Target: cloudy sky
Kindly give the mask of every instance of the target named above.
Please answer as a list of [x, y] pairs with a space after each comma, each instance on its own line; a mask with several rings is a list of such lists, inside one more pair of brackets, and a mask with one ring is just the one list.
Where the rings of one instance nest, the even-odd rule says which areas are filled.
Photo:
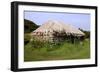
[[80, 13], [82, 14], [78, 13], [66, 13], [56, 12], [58, 13], [54, 12], [38, 12], [34, 11], [36, 12], [32, 11], [24, 11], [24, 19], [27, 19], [32, 21], [38, 25], [42, 25], [44, 23], [49, 20], [53, 20], [60, 21], [67, 24], [71, 24], [73, 26], [77, 28], [80, 28], [84, 30], [90, 31], [90, 14], [88, 14]]

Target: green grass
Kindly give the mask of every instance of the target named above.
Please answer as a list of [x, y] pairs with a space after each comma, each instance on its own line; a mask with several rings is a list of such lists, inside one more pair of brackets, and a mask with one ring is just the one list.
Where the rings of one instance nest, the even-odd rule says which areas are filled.
[[[76, 43], [74, 44], [66, 42], [58, 43], [56, 45], [54, 44], [46, 43], [41, 46], [41, 48], [39, 47], [34, 48], [34, 43], [36, 45], [36, 43], [29, 42], [29, 43], [24, 46], [24, 61], [27, 61], [25, 62], [30, 61], [42, 61], [46, 60], [44, 61], [49, 60], [64, 60], [79, 59], [85, 59], [90, 58], [90, 40], [87, 39], [85, 40], [84, 41], [80, 43]], [[40, 45], [38, 44], [37, 44], [38, 47]]]

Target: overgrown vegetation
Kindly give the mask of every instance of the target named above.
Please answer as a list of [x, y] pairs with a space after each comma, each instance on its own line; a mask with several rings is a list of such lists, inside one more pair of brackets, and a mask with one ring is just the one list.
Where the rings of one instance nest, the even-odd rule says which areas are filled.
[[30, 61], [35, 61], [50, 60], [65, 60], [69, 59], [67, 60], [72, 59], [83, 59], [90, 58], [90, 45], [89, 47], [90, 43], [89, 39], [84, 40], [83, 42], [75, 43], [76, 44], [69, 43], [65, 41], [58, 43], [43, 42], [37, 41], [36, 40], [28, 43], [29, 44], [25, 45], [24, 50], [25, 48], [24, 53], [24, 61], [27, 61], [25, 62]]

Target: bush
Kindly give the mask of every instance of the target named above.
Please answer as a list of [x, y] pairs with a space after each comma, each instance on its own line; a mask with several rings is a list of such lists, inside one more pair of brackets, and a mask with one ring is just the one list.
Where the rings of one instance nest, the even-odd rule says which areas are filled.
[[28, 44], [31, 38], [30, 34], [24, 34], [24, 43], [26, 46], [27, 42]]
[[31, 43], [34, 49], [35, 48], [42, 48], [44, 46], [44, 42], [41, 41], [33, 38], [33, 41], [32, 39]]
[[79, 30], [85, 33], [85, 37], [83, 38], [90, 38], [90, 31], [86, 31], [82, 29], [79, 28]]

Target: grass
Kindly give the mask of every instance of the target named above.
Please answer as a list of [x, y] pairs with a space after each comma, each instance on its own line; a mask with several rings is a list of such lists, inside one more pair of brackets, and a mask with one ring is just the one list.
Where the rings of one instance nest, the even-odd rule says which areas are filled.
[[[79, 59], [85, 59], [90, 58], [90, 40], [88, 39], [84, 40], [83, 42], [79, 43], [72, 44], [72, 43], [65, 42], [57, 43], [56, 45], [54, 44], [46, 43], [44, 44], [40, 47], [38, 47], [34, 48], [34, 43], [30, 42], [24, 46], [24, 60], [25, 62], [30, 61], [42, 61], [46, 60], [44, 61], [49, 60], [64, 60]], [[39, 46], [39, 44], [36, 45]]]

